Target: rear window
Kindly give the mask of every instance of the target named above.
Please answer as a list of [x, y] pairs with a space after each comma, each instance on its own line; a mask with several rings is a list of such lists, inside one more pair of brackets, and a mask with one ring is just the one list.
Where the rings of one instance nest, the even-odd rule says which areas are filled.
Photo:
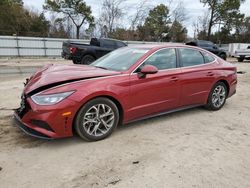
[[180, 53], [181, 60], [182, 64], [183, 67], [187, 67], [192, 66], [200, 65], [204, 64], [204, 58], [202, 54], [197, 50], [192, 49], [188, 49], [182, 48], [184, 49], [179, 49]]
[[116, 48], [116, 42], [111, 40], [104, 40], [103, 45], [104, 43], [104, 47], [111, 48]]
[[210, 63], [216, 60], [215, 59], [212, 55], [211, 55], [207, 53], [203, 53], [204, 58], [205, 62], [206, 63]]
[[116, 45], [118, 48], [123, 47], [127, 46], [126, 45], [126, 44], [122, 42], [116, 41]]

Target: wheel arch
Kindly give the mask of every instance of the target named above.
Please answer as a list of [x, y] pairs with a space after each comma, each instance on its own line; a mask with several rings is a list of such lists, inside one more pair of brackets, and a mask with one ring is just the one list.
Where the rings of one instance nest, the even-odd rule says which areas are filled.
[[[223, 59], [226, 60], [227, 56], [227, 53], [222, 51], [222, 52], [219, 53], [218, 56]], [[223, 56], [224, 56], [224, 57], [223, 58]]]
[[222, 55], [227, 55], [227, 53], [223, 51], [218, 54], [221, 55], [224, 54]]
[[219, 82], [221, 82], [225, 84], [227, 88], [227, 97], [230, 91], [230, 86], [227, 80], [223, 79], [221, 79], [217, 81], [214, 85]]
[[106, 98], [112, 101], [113, 102], [114, 102], [118, 109], [119, 113], [119, 120], [118, 125], [121, 125], [123, 121], [124, 117], [124, 109], [120, 101], [116, 98], [110, 95], [98, 95], [100, 96], [95, 96], [91, 98], [90, 98], [80, 106], [74, 116], [72, 123], [72, 133], [76, 132], [75, 131], [75, 126], [74, 126], [76, 118], [78, 113], [84, 105], [88, 102], [97, 98]]
[[94, 57], [96, 60], [97, 58], [94, 52], [87, 52], [85, 53], [81, 56], [81, 60], [86, 56], [88, 55]]

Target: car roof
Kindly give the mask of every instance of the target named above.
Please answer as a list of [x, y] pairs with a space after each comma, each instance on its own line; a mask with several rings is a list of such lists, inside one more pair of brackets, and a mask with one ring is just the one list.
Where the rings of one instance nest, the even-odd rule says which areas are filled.
[[[179, 43], [165, 43], [163, 44], [129, 44], [128, 48], [129, 47], [135, 48], [146, 49], [151, 50], [155, 49], [155, 50], [163, 48], [172, 47], [186, 47], [190, 48], [190, 46], [188, 45], [183, 44]], [[191, 46], [191, 48], [194, 48], [198, 49], [200, 48], [194, 47]]]
[[127, 43], [121, 40], [110, 38], [99, 38], [99, 40], [115, 41], [118, 42]]

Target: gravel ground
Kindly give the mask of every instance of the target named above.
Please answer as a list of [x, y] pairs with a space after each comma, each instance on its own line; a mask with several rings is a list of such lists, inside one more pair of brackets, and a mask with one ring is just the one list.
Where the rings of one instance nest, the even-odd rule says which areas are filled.
[[[211, 112], [201, 108], [192, 109], [146, 120], [119, 127], [107, 140], [91, 143], [86, 142], [77, 137], [50, 141], [40, 140], [26, 135], [13, 125], [11, 119], [12, 109], [18, 107], [20, 95], [23, 87], [22, 81], [31, 74], [0, 74], [0, 187], [6, 188], [19, 187], [92, 187], [171, 187], [200, 187], [204, 188], [219, 187], [238, 187], [245, 188], [250, 187], [250, 119], [249, 113], [250, 107], [250, 63], [236, 64], [239, 70], [247, 73], [238, 75], [239, 81], [237, 94], [228, 100], [224, 108], [216, 112]], [[13, 61], [12, 66], [21, 66]], [[33, 63], [28, 66], [36, 66], [40, 63]], [[68, 63], [59, 59], [59, 63]], [[7, 63], [0, 62], [0, 67]], [[49, 64], [48, 60], [43, 64]]]

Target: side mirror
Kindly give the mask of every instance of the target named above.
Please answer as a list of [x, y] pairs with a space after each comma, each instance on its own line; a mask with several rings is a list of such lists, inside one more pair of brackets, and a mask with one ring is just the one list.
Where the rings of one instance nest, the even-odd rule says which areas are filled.
[[218, 47], [217, 46], [213, 46], [214, 49], [218, 49]]
[[158, 71], [157, 67], [156, 67], [152, 65], [146, 65], [140, 70], [142, 71], [140, 71], [138, 76], [140, 77], [138, 78], [143, 78], [148, 74], [156, 74]]

